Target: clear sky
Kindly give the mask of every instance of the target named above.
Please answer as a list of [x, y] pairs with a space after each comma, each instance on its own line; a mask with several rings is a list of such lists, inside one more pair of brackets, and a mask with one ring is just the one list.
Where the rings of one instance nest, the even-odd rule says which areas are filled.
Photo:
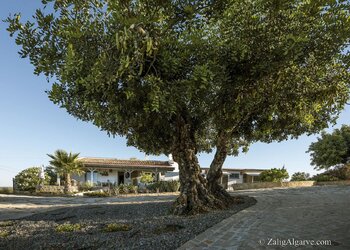
[[[21, 59], [17, 53], [19, 48], [15, 44], [14, 39], [9, 37], [5, 24], [1, 21], [0, 26], [0, 153], [0, 186], [12, 186], [12, 178], [20, 171], [31, 166], [48, 165], [47, 153], [52, 153], [57, 149], [63, 149], [74, 152], [80, 152], [81, 156], [112, 157], [127, 159], [132, 157], [145, 158], [144, 154], [132, 147], [127, 147], [125, 139], [119, 137], [111, 138], [91, 124], [76, 120], [64, 110], [59, 108], [50, 102], [45, 92], [50, 86], [44, 77], [38, 77], [33, 74], [33, 68], [26, 59]], [[317, 172], [310, 165], [310, 156], [305, 152], [312, 141], [316, 141], [317, 135], [313, 136], [303, 136], [296, 140], [285, 141], [281, 143], [264, 144], [260, 143], [254, 144], [248, 153], [235, 157], [229, 157], [223, 167], [238, 168], [268, 168], [285, 166], [290, 174], [299, 171], [305, 171], [313, 174]], [[29, 18], [40, 5], [41, 1], [37, 0], [1, 0], [0, 19], [5, 19], [10, 13], [21, 12], [23, 20]], [[342, 124], [350, 124], [350, 110], [349, 105], [339, 118], [337, 128]], [[213, 156], [212, 154], [201, 154], [199, 158], [201, 166], [205, 167], [209, 166]], [[166, 156], [149, 156], [149, 159], [166, 159]]]

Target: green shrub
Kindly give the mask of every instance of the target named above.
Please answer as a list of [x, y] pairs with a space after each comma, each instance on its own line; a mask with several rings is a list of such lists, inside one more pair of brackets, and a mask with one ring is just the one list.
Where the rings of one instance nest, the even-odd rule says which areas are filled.
[[148, 184], [146, 187], [149, 191], [154, 192], [156, 192], [158, 188], [159, 192], [160, 190], [159, 191], [160, 186], [160, 182], [153, 182], [155, 183]]
[[13, 188], [11, 187], [0, 187], [0, 194], [12, 194], [13, 192]]
[[323, 174], [318, 174], [312, 177], [312, 180], [319, 182], [334, 181], [338, 181], [339, 179], [337, 177], [331, 176], [327, 174], [321, 173]]
[[93, 197], [106, 197], [110, 196], [110, 194], [106, 192], [102, 191], [103, 192], [99, 191], [96, 191], [92, 192], [84, 193], [84, 196]]
[[128, 194], [129, 192], [129, 188], [127, 184], [120, 184], [118, 187], [118, 193], [121, 194]]
[[93, 183], [89, 181], [85, 182], [84, 182], [80, 184], [79, 189], [82, 191], [91, 191], [93, 187]]
[[341, 166], [337, 166], [332, 169], [328, 170], [325, 172], [323, 173], [336, 178], [340, 180], [350, 180], [350, 165], [339, 165]]
[[130, 193], [135, 193], [133, 194], [137, 193], [138, 189], [138, 187], [131, 184], [127, 185], [127, 186], [129, 194]]
[[129, 231], [131, 230], [131, 226], [127, 224], [111, 223], [113, 224], [109, 224], [105, 226], [104, 231], [107, 232], [112, 232], [125, 231]]
[[180, 182], [176, 180], [170, 180], [172, 181], [167, 181], [168, 185], [168, 188], [169, 192], [177, 192], [179, 190], [180, 186]]
[[115, 187], [111, 187], [111, 195], [118, 195], [119, 193], [119, 187], [117, 186], [113, 186]]
[[151, 191], [152, 192], [157, 192], [157, 190], [160, 192], [174, 192], [178, 191], [178, 190], [180, 186], [180, 182], [175, 180], [171, 180], [173, 181], [160, 181], [152, 183], [148, 185], [147, 184], [147, 189]]
[[72, 224], [66, 223], [64, 224], [59, 225], [56, 227], [56, 231], [59, 232], [68, 232], [79, 231], [81, 229], [81, 225], [79, 224]]
[[312, 177], [312, 180], [320, 182], [327, 181], [349, 180], [350, 180], [350, 165], [340, 165], [326, 171], [324, 173], [318, 174]]
[[[32, 167], [24, 170], [15, 176], [15, 182], [17, 186], [17, 189], [21, 191], [27, 191], [34, 192], [36, 189], [36, 185], [40, 184], [41, 178], [40, 180], [39, 176], [41, 169], [40, 167]], [[45, 172], [45, 177], [44, 184], [48, 184], [49, 182], [49, 176]]]

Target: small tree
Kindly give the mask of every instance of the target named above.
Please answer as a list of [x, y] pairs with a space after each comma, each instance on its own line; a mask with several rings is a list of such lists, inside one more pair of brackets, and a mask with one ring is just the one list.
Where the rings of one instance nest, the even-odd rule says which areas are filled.
[[71, 193], [71, 175], [74, 174], [81, 174], [84, 172], [82, 168], [82, 165], [78, 158], [80, 153], [76, 154], [68, 153], [66, 151], [62, 150], [56, 150], [53, 156], [49, 154], [47, 155], [52, 159], [50, 163], [54, 168], [57, 173], [64, 175], [65, 181], [65, 193]]
[[152, 174], [148, 173], [142, 173], [140, 180], [142, 183], [150, 183], [154, 181], [154, 176], [153, 178]]
[[309, 173], [301, 172], [297, 172], [293, 174], [291, 178], [291, 181], [306, 181], [310, 179], [310, 175]]
[[[22, 171], [18, 174], [15, 177], [15, 182], [19, 191], [27, 191], [34, 192], [36, 189], [37, 185], [39, 185], [41, 180], [40, 177], [41, 168], [39, 167], [31, 167]], [[46, 184], [50, 182], [50, 177], [45, 172], [45, 177], [44, 184]]]
[[289, 175], [287, 171], [283, 166], [281, 169], [275, 168], [271, 168], [273, 169], [263, 171], [260, 175], [260, 178], [262, 182], [280, 182], [284, 180], [289, 178]]
[[317, 139], [317, 142], [313, 142], [310, 146], [307, 152], [311, 154], [311, 165], [315, 166], [314, 168], [318, 170], [323, 169], [329, 169], [333, 167], [339, 166], [343, 166], [350, 163], [350, 126], [346, 125], [342, 125], [341, 129], [335, 129], [333, 133], [322, 132], [321, 137]]

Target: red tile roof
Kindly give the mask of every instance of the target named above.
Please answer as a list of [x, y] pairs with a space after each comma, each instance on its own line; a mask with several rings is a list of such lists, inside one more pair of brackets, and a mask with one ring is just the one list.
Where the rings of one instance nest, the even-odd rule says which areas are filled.
[[116, 159], [110, 158], [97, 158], [83, 157], [85, 158], [80, 158], [80, 160], [86, 168], [87, 167], [99, 167], [120, 168], [153, 168], [166, 169], [171, 171], [175, 168], [167, 161], [144, 160], [137, 160], [139, 159], [131, 160]]
[[[223, 168], [222, 171], [233, 172], [261, 172], [266, 170], [268, 169], [243, 169], [227, 168]], [[205, 168], [200, 168], [204, 170], [209, 170], [209, 168], [207, 167]]]

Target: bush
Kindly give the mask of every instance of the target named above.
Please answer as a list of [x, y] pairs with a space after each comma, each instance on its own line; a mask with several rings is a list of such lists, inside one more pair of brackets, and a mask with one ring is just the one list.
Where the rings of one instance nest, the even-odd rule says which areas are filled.
[[129, 193], [129, 189], [127, 184], [120, 184], [118, 187], [118, 193], [121, 194], [127, 194]]
[[84, 193], [84, 196], [93, 197], [106, 197], [110, 196], [107, 192], [101, 191], [103, 192], [99, 191], [96, 191], [92, 192]]
[[131, 184], [127, 185], [129, 193], [133, 193], [136, 194], [138, 190], [138, 187]]
[[289, 175], [286, 169], [284, 167], [280, 169], [276, 168], [273, 168], [269, 170], [266, 170], [260, 173], [260, 180], [263, 182], [280, 182], [285, 179], [289, 179]]
[[0, 194], [12, 194], [13, 192], [13, 188], [11, 187], [0, 187]]
[[120, 184], [114, 192], [114, 193], [119, 194], [120, 194], [137, 193], [138, 189], [138, 187], [131, 184]]
[[57, 232], [70, 232], [79, 231], [81, 229], [81, 225], [79, 224], [73, 224], [65, 223], [67, 224], [62, 224], [57, 226], [56, 229]]
[[293, 174], [291, 178], [291, 181], [306, 181], [310, 179], [310, 174], [303, 172], [297, 172]]
[[346, 180], [350, 180], [350, 165], [344, 165], [340, 166], [336, 166], [335, 168], [325, 171], [324, 173], [318, 174], [312, 177], [313, 180], [321, 182], [322, 181], [331, 181]]
[[92, 183], [89, 181], [85, 182], [84, 181], [81, 185], [80, 183], [79, 189], [82, 191], [91, 191], [93, 187], [93, 183]]
[[[36, 189], [36, 185], [40, 184], [41, 178], [40, 180], [39, 176], [41, 169], [40, 167], [32, 167], [24, 170], [15, 176], [15, 182], [18, 190], [21, 191], [27, 191], [34, 192]], [[45, 172], [45, 177], [44, 184], [48, 184], [50, 181], [49, 177]]]
[[161, 181], [155, 182], [151, 184], [147, 185], [147, 189], [153, 192], [157, 192], [157, 190], [160, 192], [174, 192], [178, 191], [180, 186], [180, 182], [175, 180], [171, 180], [173, 181]]
[[326, 171], [325, 174], [329, 175], [330, 176], [338, 178], [340, 180], [350, 180], [350, 165], [340, 165], [342, 166], [337, 166], [334, 168]]
[[331, 176], [327, 174], [321, 173], [323, 174], [318, 174], [312, 177], [312, 180], [319, 182], [332, 181], [338, 181], [339, 179], [337, 177]]
[[169, 192], [177, 192], [179, 190], [180, 186], [180, 182], [176, 180], [170, 180], [172, 181], [167, 181], [168, 185], [168, 188]]

